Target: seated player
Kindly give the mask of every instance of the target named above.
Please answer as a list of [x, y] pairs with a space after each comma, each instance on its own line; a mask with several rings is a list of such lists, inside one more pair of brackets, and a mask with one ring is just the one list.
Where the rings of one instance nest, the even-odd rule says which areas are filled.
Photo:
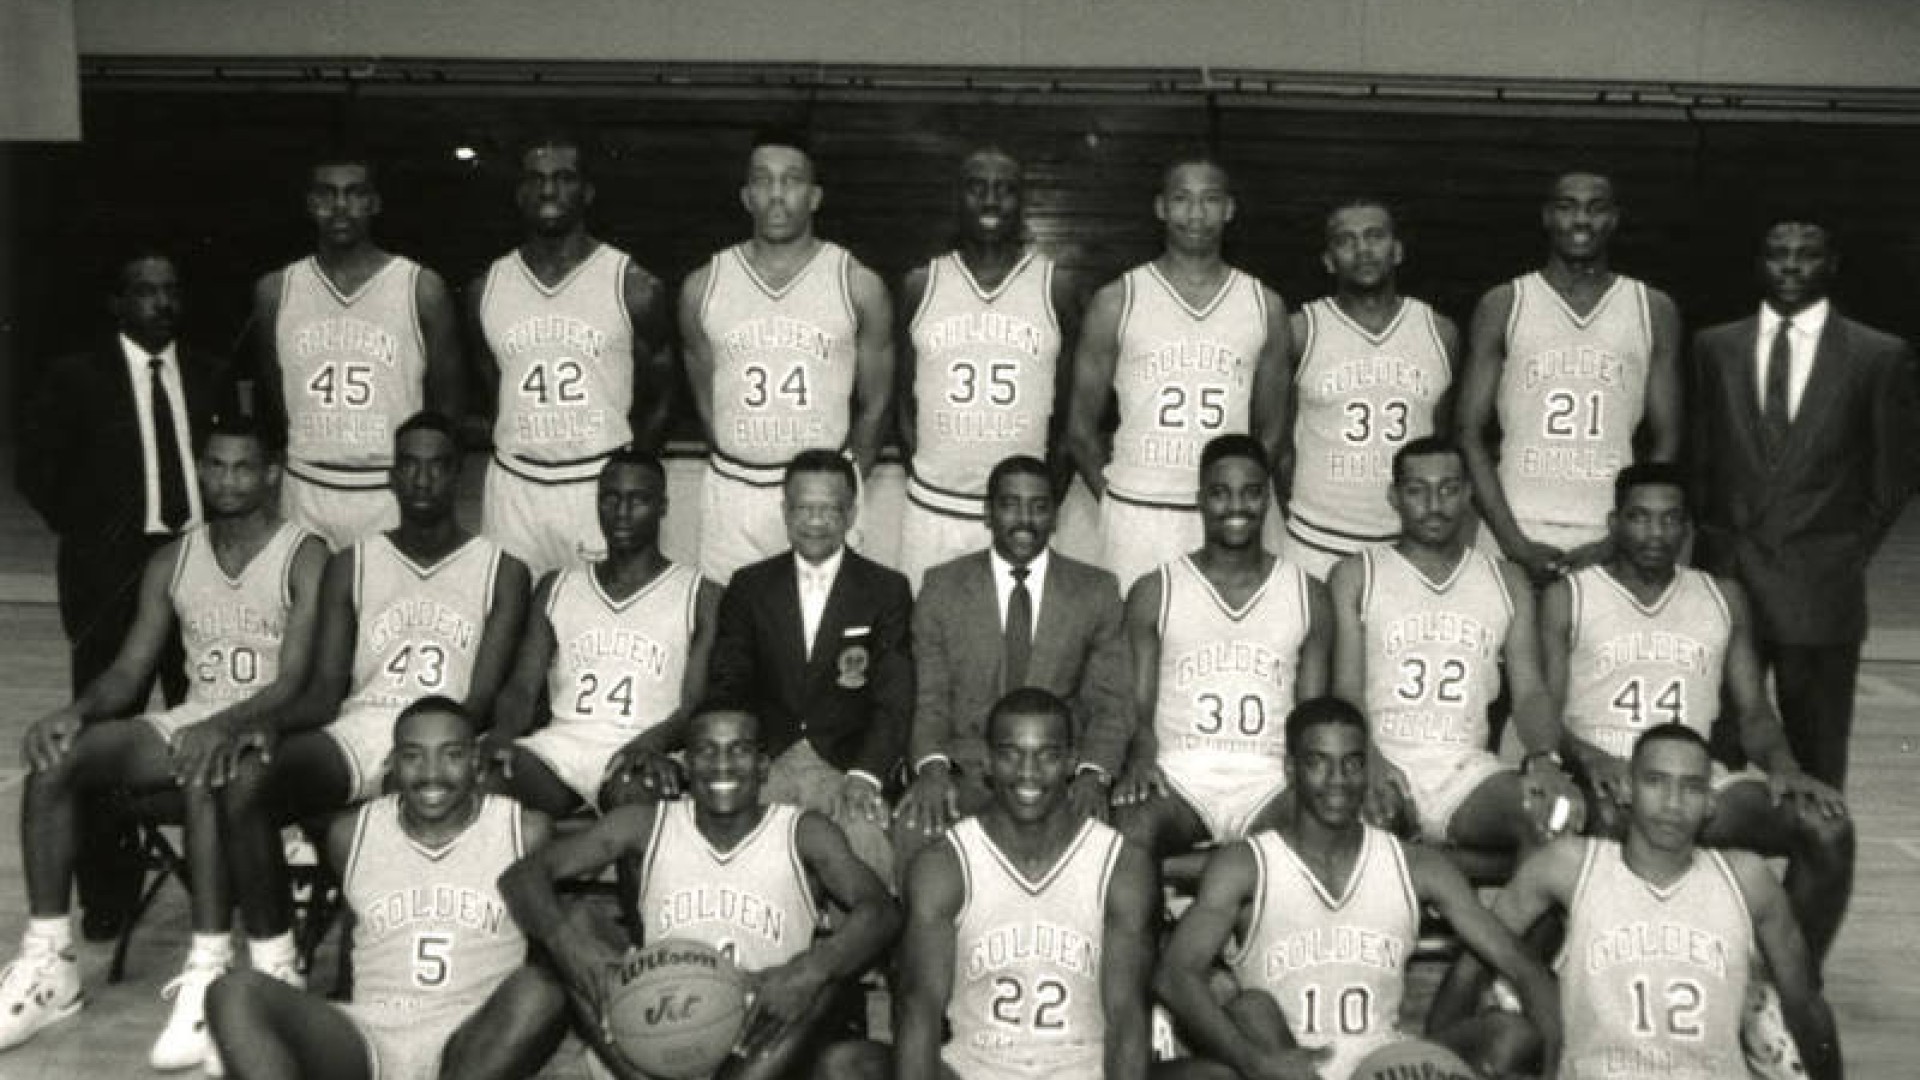
[[1046, 1078], [1068, 1080], [1145, 1076], [1149, 1058], [1148, 980], [1159, 908], [1157, 873], [1151, 860], [1112, 829], [1076, 811], [1067, 794], [1076, 757], [1069, 706], [1049, 691], [1028, 687], [1007, 694], [991, 709], [986, 731], [992, 800], [979, 814], [962, 819], [913, 862], [906, 879], [907, 930], [901, 952], [900, 991], [891, 1071], [885, 1046], [853, 1042], [828, 1049], [816, 1074], [829, 1080]]
[[[174, 1002], [169, 1021], [152, 1048], [148, 1062], [160, 1071], [198, 1067], [208, 1054], [203, 1005], [206, 986], [232, 963], [231, 914], [213, 785], [224, 778], [223, 735], [230, 705], [250, 697], [269, 708], [292, 699], [306, 676], [325, 549], [320, 540], [281, 520], [277, 511], [278, 452], [257, 428], [243, 421], [221, 420], [206, 440], [196, 465], [208, 523], [153, 553], [142, 578], [135, 621], [112, 666], [85, 688], [77, 700], [31, 725], [24, 745], [29, 772], [22, 795], [22, 838], [29, 916], [19, 958], [0, 972], [0, 1049], [20, 1044], [47, 1026], [72, 1015], [84, 1004], [68, 915], [77, 841], [76, 808], [82, 796], [116, 787], [142, 793], [179, 789], [184, 801], [193, 937], [185, 968], [162, 992]], [[185, 647], [186, 699], [175, 709], [132, 718], [176, 621]]]
[[481, 794], [476, 786], [482, 762], [472, 717], [457, 701], [433, 695], [404, 708], [394, 724], [390, 774], [394, 791], [332, 821], [326, 840], [330, 861], [342, 870], [342, 893], [357, 921], [352, 940], [354, 1000], [338, 1006], [257, 971], [231, 973], [215, 983], [209, 995], [210, 1019], [228, 1072], [241, 1080], [438, 1080], [512, 1080], [536, 1074], [567, 1031], [565, 992], [546, 968], [528, 963], [527, 941], [495, 886], [501, 871], [548, 838], [549, 820], [507, 798]]
[[[553, 957], [582, 1015], [577, 1029], [597, 1047], [602, 1061], [622, 1080], [644, 1080], [605, 1039], [609, 976], [618, 956], [563, 906], [554, 885], [630, 858], [639, 865], [638, 911], [627, 913], [648, 943], [673, 938], [702, 942], [728, 955], [751, 980], [753, 995], [738, 1049], [716, 1075], [731, 1080], [786, 1077], [823, 1032], [824, 1024], [894, 937], [900, 918], [883, 882], [855, 856], [842, 832], [822, 814], [785, 804], [761, 805], [758, 796], [769, 766], [754, 713], [709, 705], [690, 718], [686, 738], [687, 798], [617, 807], [584, 832], [568, 836], [520, 861], [501, 880], [501, 890], [520, 925]], [[830, 937], [816, 938], [823, 897], [848, 910]], [[720, 896], [740, 898], [723, 906]]]
[[[1370, 790], [1370, 818], [1384, 827], [1410, 824], [1413, 835], [1472, 848], [1530, 848], [1546, 838], [1555, 797], [1568, 799], [1565, 827], [1578, 829], [1580, 794], [1553, 762], [1561, 735], [1539, 669], [1534, 595], [1521, 569], [1472, 549], [1469, 540], [1471, 486], [1459, 448], [1443, 438], [1426, 436], [1407, 443], [1394, 455], [1388, 499], [1401, 524], [1395, 542], [1361, 549], [1335, 566], [1329, 584], [1336, 629], [1333, 676], [1336, 695], [1366, 710], [1376, 753]], [[1512, 693], [1514, 719], [1528, 751], [1518, 772], [1504, 764], [1489, 746], [1488, 708], [1500, 691], [1502, 664]]]
[[557, 818], [585, 807], [605, 807], [636, 798], [663, 798], [678, 793], [678, 767], [665, 755], [680, 746], [687, 706], [703, 697], [719, 590], [690, 567], [673, 564], [659, 551], [659, 527], [668, 507], [665, 472], [656, 456], [624, 447], [610, 455], [598, 479], [597, 512], [608, 555], [602, 562], [556, 571], [540, 583], [512, 675], [499, 695], [495, 724], [485, 741], [496, 770], [485, 783]]
[[1785, 891], [1818, 966], [1836, 938], [1853, 885], [1854, 830], [1839, 793], [1800, 770], [1764, 688], [1747, 602], [1737, 582], [1676, 565], [1690, 527], [1683, 473], [1672, 465], [1640, 464], [1622, 470], [1617, 479], [1609, 558], [1550, 587], [1543, 600], [1543, 652], [1550, 693], [1562, 706], [1568, 763], [1590, 792], [1589, 804], [1599, 835], [1620, 837], [1627, 796], [1628, 752], [1641, 732], [1660, 722], [1681, 722], [1707, 738], [1723, 708], [1737, 725], [1744, 753], [1759, 769], [1713, 771], [1714, 810], [1699, 840], [1704, 846], [1740, 848], [1788, 858]]
[[280, 827], [331, 812], [378, 794], [392, 740], [393, 722], [402, 707], [426, 694], [459, 699], [472, 716], [487, 716], [510, 661], [524, 615], [527, 587], [526, 569], [489, 540], [464, 532], [453, 514], [460, 460], [452, 422], [437, 414], [420, 413], [402, 423], [397, 433], [392, 485], [400, 506], [400, 527], [360, 541], [330, 558], [322, 579], [316, 653], [308, 686], [285, 708], [239, 708], [233, 719], [245, 752], [220, 800], [234, 884], [254, 968], [299, 982], [291, 928], [292, 908]]
[[[1403, 1037], [1399, 1025], [1408, 958], [1417, 943], [1422, 907], [1431, 907], [1451, 922], [1463, 942], [1516, 985], [1533, 1028], [1505, 1012], [1429, 1025], [1428, 1037], [1453, 1049], [1488, 1075], [1484, 1062], [1522, 1063], [1529, 1054], [1558, 1054], [1561, 1009], [1554, 979], [1484, 907], [1459, 871], [1444, 857], [1365, 824], [1360, 817], [1368, 766], [1367, 720], [1348, 702], [1328, 696], [1303, 702], [1286, 719], [1292, 814], [1274, 831], [1263, 832], [1217, 852], [1208, 862], [1195, 902], [1178, 923], [1161, 959], [1155, 986], [1198, 1056], [1171, 1073], [1184, 1080], [1295, 1076], [1347, 1080], [1356, 1065], [1373, 1050]], [[1209, 987], [1209, 970], [1223, 957], [1238, 981], [1239, 992], [1223, 1004]]]
[[[1783, 1020], [1800, 1050], [1806, 1074], [1818, 1080], [1841, 1076], [1841, 1055], [1831, 1014], [1819, 991], [1817, 974], [1780, 886], [1762, 861], [1748, 853], [1701, 850], [1702, 829], [1715, 813], [1707, 740], [1687, 725], [1663, 721], [1638, 736], [1626, 771], [1624, 825], [1619, 839], [1564, 837], [1531, 854], [1496, 900], [1493, 913], [1511, 930], [1521, 933], [1555, 908], [1566, 914], [1566, 939], [1558, 965], [1566, 1039], [1557, 1071], [1562, 1080], [1665, 1080], [1688, 1077], [1748, 1077], [1740, 1029], [1751, 983], [1765, 966], [1777, 987]], [[1464, 956], [1450, 978], [1446, 1001], [1473, 1000], [1485, 975], [1474, 957]], [[1489, 1062], [1491, 1076], [1510, 1063]], [[1436, 1016], [1448, 1005], [1436, 1000]]]
[[1156, 859], [1206, 840], [1231, 840], [1274, 824], [1286, 783], [1283, 720], [1297, 700], [1325, 694], [1331, 629], [1325, 586], [1264, 549], [1260, 535], [1270, 499], [1270, 467], [1261, 444], [1247, 435], [1230, 435], [1209, 441], [1202, 453], [1198, 499], [1205, 540], [1203, 548], [1140, 578], [1128, 594], [1125, 617], [1139, 718], [1126, 769], [1115, 788], [1116, 826]]

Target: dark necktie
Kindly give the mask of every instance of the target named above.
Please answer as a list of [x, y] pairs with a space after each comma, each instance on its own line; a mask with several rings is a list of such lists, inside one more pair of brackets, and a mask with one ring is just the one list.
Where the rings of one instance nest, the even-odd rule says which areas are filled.
[[1791, 320], [1781, 319], [1771, 344], [1763, 395], [1762, 426], [1768, 455], [1778, 455], [1785, 446], [1790, 425], [1789, 406], [1789, 394], [1791, 359]]
[[1004, 632], [1004, 689], [1008, 691], [1025, 686], [1031, 651], [1032, 625], [1032, 597], [1026, 583], [1031, 569], [1023, 566], [1010, 569], [1014, 584], [1008, 600]]
[[160, 521], [169, 532], [177, 532], [187, 521], [190, 515], [190, 502], [180, 458], [180, 443], [168, 394], [161, 376], [162, 358], [154, 357], [149, 359], [150, 381], [150, 401], [152, 410], [160, 504]]

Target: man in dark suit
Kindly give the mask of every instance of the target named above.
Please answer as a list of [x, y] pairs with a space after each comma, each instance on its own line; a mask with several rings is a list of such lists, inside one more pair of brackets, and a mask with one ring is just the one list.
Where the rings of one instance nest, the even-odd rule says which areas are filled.
[[[225, 365], [175, 340], [182, 295], [177, 269], [166, 255], [142, 251], [118, 266], [109, 305], [117, 330], [88, 350], [53, 361], [30, 394], [21, 427], [17, 486], [58, 537], [56, 577], [62, 625], [70, 643], [72, 688], [76, 696], [111, 665], [135, 617], [141, 575], [151, 553], [202, 519], [192, 453], [211, 416], [227, 399]], [[77, 875], [89, 939], [115, 935], [139, 886], [137, 871], [124, 853], [132, 838], [96, 808], [88, 812]], [[186, 692], [184, 661], [176, 631], [158, 667], [166, 703], [178, 704]], [[140, 712], [152, 688], [152, 675], [137, 695]]]
[[1693, 489], [1702, 506], [1695, 559], [1703, 569], [1737, 578], [1753, 601], [1762, 660], [1774, 675], [1778, 704], [1793, 754], [1807, 772], [1839, 789], [1844, 785], [1855, 682], [1866, 627], [1865, 569], [1908, 499], [1914, 444], [1913, 354], [1903, 341], [1842, 316], [1826, 300], [1839, 259], [1828, 229], [1802, 218], [1777, 220], [1766, 233], [1758, 262], [1765, 300], [1758, 315], [1706, 329], [1694, 340]]
[[996, 700], [1020, 687], [1044, 688], [1069, 702], [1078, 754], [1068, 796], [1077, 814], [1105, 819], [1109, 786], [1122, 762], [1134, 725], [1130, 665], [1117, 580], [1108, 572], [1048, 550], [1057, 508], [1046, 464], [1030, 456], [1014, 456], [999, 462], [988, 476], [986, 511], [992, 546], [930, 569], [914, 610], [913, 627], [917, 701], [909, 749], [915, 777], [895, 812], [894, 843], [902, 863], [959, 817], [978, 812], [992, 800], [986, 781], [989, 753], [984, 726]]
[[856, 513], [856, 482], [852, 462], [833, 450], [802, 451], [787, 467], [783, 484], [783, 514], [791, 550], [735, 572], [721, 599], [708, 690], [716, 699], [738, 703], [762, 717], [764, 747], [773, 761], [761, 794], [763, 801], [792, 803], [824, 813], [843, 828], [856, 853], [887, 881], [893, 880], [884, 786], [901, 761], [914, 701], [910, 632], [911, 594], [905, 577], [850, 550], [844, 542]]

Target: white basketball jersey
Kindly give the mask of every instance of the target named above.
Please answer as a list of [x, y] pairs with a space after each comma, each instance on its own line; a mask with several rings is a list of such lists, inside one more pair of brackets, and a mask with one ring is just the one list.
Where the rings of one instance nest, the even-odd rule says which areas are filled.
[[527, 960], [526, 940], [499, 893], [496, 881], [525, 852], [519, 803], [506, 797], [477, 795], [478, 814], [463, 832], [436, 850], [408, 835], [400, 819], [400, 796], [388, 794], [360, 807], [341, 889], [356, 918], [352, 949], [355, 1012], [390, 1018], [394, 1023], [421, 1024], [470, 1013]]
[[1632, 439], [1643, 415], [1652, 346], [1651, 319], [1645, 284], [1621, 274], [1589, 314], [1577, 317], [1563, 298], [1537, 271], [1513, 281], [1513, 303], [1505, 335], [1507, 352], [1496, 402], [1503, 436], [1498, 475], [1516, 520], [1603, 531], [1617, 472], [1633, 462]]
[[1691, 867], [1666, 889], [1656, 887], [1626, 866], [1617, 842], [1591, 839], [1569, 910], [1565, 944], [1556, 965], [1562, 991], [1562, 1015], [1580, 1018], [1566, 1027], [1559, 1075], [1574, 1080], [1707, 1080], [1748, 1075], [1739, 1036], [1755, 947], [1750, 913], [1733, 872], [1720, 853], [1700, 848]]
[[1310, 627], [1309, 579], [1297, 565], [1277, 559], [1266, 581], [1238, 610], [1230, 607], [1187, 555], [1156, 570], [1161, 579], [1159, 678], [1153, 721], [1161, 762], [1175, 761], [1185, 770], [1272, 772], [1285, 755], [1284, 720], [1295, 704], [1299, 653]]
[[1151, 262], [1129, 271], [1123, 278], [1125, 293], [1114, 379], [1119, 421], [1105, 475], [1111, 491], [1124, 499], [1185, 509], [1195, 505], [1201, 449], [1218, 435], [1249, 432], [1253, 380], [1268, 333], [1267, 313], [1259, 281], [1231, 267], [1214, 297], [1202, 308], [1191, 307]]
[[1564, 721], [1570, 733], [1615, 756], [1628, 757], [1639, 734], [1658, 723], [1679, 722], [1707, 737], [1717, 716], [1731, 617], [1725, 598], [1711, 574], [1681, 566], [1663, 596], [1645, 606], [1601, 566], [1592, 566], [1567, 577], [1573, 606]]
[[497, 458], [506, 469], [540, 482], [568, 482], [597, 478], [603, 456], [633, 439], [629, 422], [634, 386], [634, 335], [624, 294], [629, 255], [603, 243], [551, 288], [536, 276], [517, 250], [495, 260], [488, 271], [480, 307], [481, 325], [500, 372], [494, 441]]
[[948, 835], [962, 871], [966, 897], [955, 921], [953, 980], [946, 1013], [952, 1036], [942, 1056], [958, 1060], [962, 1076], [979, 1075], [969, 1064], [990, 1069], [989, 1075], [1099, 1080], [1106, 1032], [1100, 982], [1107, 889], [1123, 843], [1117, 831], [1088, 819], [1050, 871], [1031, 881], [996, 846], [976, 816], [955, 823]]
[[779, 290], [768, 285], [748, 261], [745, 244], [723, 250], [710, 259], [707, 287], [700, 306], [700, 327], [710, 343], [714, 368], [712, 383], [713, 440], [715, 452], [749, 466], [780, 467], [804, 449], [839, 449], [847, 439], [857, 364], [857, 321], [850, 284], [853, 260], [841, 246], [823, 240], [810, 261]]
[[340, 292], [311, 255], [284, 268], [274, 336], [288, 426], [289, 469], [301, 477], [332, 486], [381, 488], [393, 457], [393, 430], [424, 406], [425, 346], [416, 301], [419, 265], [397, 254], [350, 295]]
[[1386, 501], [1393, 456], [1402, 444], [1434, 432], [1434, 409], [1451, 382], [1451, 371], [1431, 307], [1418, 300], [1405, 298], [1390, 325], [1375, 335], [1346, 315], [1332, 299], [1320, 299], [1301, 308], [1307, 330], [1303, 358], [1295, 378], [1294, 467], [1288, 527], [1299, 540], [1346, 554], [1367, 543], [1390, 539], [1399, 533], [1398, 517]]
[[210, 529], [201, 526], [183, 536], [168, 594], [180, 625], [188, 681], [187, 704], [226, 705], [251, 697], [276, 679], [286, 618], [291, 606], [294, 557], [308, 533], [294, 525], [283, 523], [265, 545], [257, 551], [237, 578], [229, 577], [216, 559]]
[[1325, 1078], [1347, 1077], [1362, 1056], [1397, 1034], [1407, 961], [1418, 940], [1420, 907], [1402, 846], [1391, 834], [1363, 824], [1364, 834], [1349, 880], [1337, 895], [1318, 879], [1276, 831], [1258, 832], [1246, 840], [1256, 860], [1256, 904], [1243, 940], [1230, 944], [1223, 956], [1243, 989], [1266, 990], [1279, 1006], [1299, 1047], [1330, 1047], [1334, 1054], [1320, 1069]]
[[768, 804], [755, 828], [730, 852], [718, 852], [698, 829], [691, 798], [657, 803], [655, 821], [641, 869], [638, 903], [644, 942], [655, 943], [672, 938], [704, 943], [731, 957], [741, 970], [753, 973], [783, 964], [810, 947], [820, 918], [815, 895], [798, 849], [797, 829], [804, 810], [788, 804]]
[[502, 553], [492, 541], [476, 536], [431, 566], [421, 567], [399, 551], [385, 534], [380, 534], [356, 543], [353, 600], [358, 622], [353, 663], [353, 691], [344, 709], [363, 706], [398, 708], [426, 695], [443, 695], [459, 700], [466, 696], [492, 600]]
[[1044, 255], [1029, 253], [990, 291], [981, 287], [957, 252], [928, 263], [925, 294], [909, 325], [916, 363], [914, 382], [916, 447], [911, 469], [915, 479], [938, 493], [983, 498], [989, 473], [1000, 460], [1019, 453], [1044, 459], [1055, 394], [1061, 336], [1052, 302], [1053, 262]]
[[1487, 709], [1500, 690], [1500, 658], [1512, 618], [1512, 603], [1496, 560], [1469, 548], [1446, 581], [1434, 583], [1394, 547], [1384, 545], [1363, 549], [1361, 611], [1364, 648], [1365, 702], [1376, 745], [1395, 764], [1457, 759], [1461, 752], [1488, 748]]
[[604, 590], [592, 566], [562, 570], [550, 593], [545, 613], [555, 637], [555, 653], [547, 676], [552, 726], [586, 725], [597, 728], [612, 727], [633, 736], [663, 721], [680, 706], [689, 646], [695, 623], [701, 575], [690, 567], [670, 563], [653, 580], [624, 600], [614, 601]]

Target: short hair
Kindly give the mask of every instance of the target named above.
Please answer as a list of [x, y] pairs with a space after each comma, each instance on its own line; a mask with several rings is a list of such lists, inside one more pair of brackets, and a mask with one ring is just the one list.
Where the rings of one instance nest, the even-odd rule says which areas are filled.
[[616, 468], [629, 466], [639, 468], [652, 474], [664, 482], [666, 478], [664, 466], [659, 457], [653, 453], [639, 448], [632, 444], [626, 444], [610, 453], [603, 465], [599, 476], [603, 479]]
[[1044, 688], [1028, 686], [1016, 689], [1002, 696], [990, 710], [984, 730], [990, 743], [999, 724], [1003, 719], [1018, 715], [1042, 715], [1057, 718], [1061, 722], [1069, 747], [1075, 743], [1074, 726], [1070, 707], [1059, 696]]
[[1364, 742], [1368, 734], [1368, 723], [1360, 710], [1344, 699], [1329, 694], [1299, 702], [1287, 715], [1284, 726], [1285, 743], [1289, 749], [1301, 745], [1308, 728], [1325, 724], [1333, 724], [1351, 727], [1361, 732]]
[[1219, 174], [1227, 192], [1231, 195], [1234, 190], [1232, 173], [1214, 152], [1200, 146], [1182, 151], [1169, 160], [1161, 174], [1160, 191], [1165, 194], [1177, 170], [1190, 165], [1199, 165], [1211, 168]]
[[208, 443], [215, 437], [244, 438], [252, 439], [259, 443], [268, 459], [277, 459], [284, 450], [283, 431], [276, 425], [265, 424], [258, 416], [234, 410], [215, 414], [195, 444], [196, 454], [204, 452]]
[[1016, 171], [1024, 175], [1025, 167], [1020, 158], [1000, 145], [992, 143], [988, 143], [977, 146], [962, 157], [960, 164], [962, 170], [977, 160], [996, 158], [1007, 161], [1015, 167]]
[[1590, 162], [1577, 161], [1555, 171], [1549, 179], [1544, 194], [1544, 201], [1551, 203], [1557, 195], [1559, 184], [1568, 177], [1579, 175], [1596, 177], [1606, 183], [1618, 202], [1620, 191], [1620, 184], [1609, 171]]
[[445, 414], [434, 410], [422, 410], [406, 418], [395, 431], [394, 442], [396, 447], [404, 437], [413, 432], [423, 430], [438, 432], [445, 436], [458, 449], [459, 445], [458, 429], [454, 421]]
[[1005, 458], [995, 464], [989, 474], [985, 490], [989, 501], [994, 497], [1002, 480], [1015, 476], [1034, 476], [1047, 482], [1051, 491], [1052, 477], [1044, 462], [1030, 455], [1014, 455]]
[[470, 737], [478, 734], [478, 725], [471, 711], [462, 702], [448, 696], [435, 694], [419, 698], [405, 706], [395, 718], [392, 730], [396, 741], [401, 727], [413, 717], [429, 713], [449, 715], [456, 717], [464, 724]]
[[802, 451], [791, 460], [786, 467], [782, 481], [783, 487], [791, 483], [796, 476], [806, 473], [828, 473], [839, 476], [846, 481], [850, 492], [858, 491], [857, 473], [851, 460], [839, 451], [817, 448]]
[[1803, 207], [1785, 207], [1765, 215], [1763, 227], [1760, 232], [1760, 243], [1764, 246], [1767, 237], [1777, 228], [1789, 224], [1807, 226], [1818, 230], [1826, 241], [1829, 253], [1837, 253], [1839, 249], [1838, 234], [1829, 213], [1816, 208]]
[[1640, 760], [1643, 750], [1658, 742], [1681, 742], [1696, 746], [1711, 760], [1712, 752], [1708, 739], [1696, 730], [1680, 722], [1668, 721], [1654, 725], [1643, 732], [1634, 742], [1630, 756], [1630, 763], [1636, 763]]
[[763, 746], [762, 724], [758, 712], [742, 700], [730, 697], [719, 697], [704, 700], [694, 708], [688, 718], [685, 733], [686, 742], [691, 742], [697, 725], [710, 718], [722, 715], [744, 716], [751, 724], [751, 740], [757, 746]]
[[1390, 230], [1397, 236], [1398, 232], [1398, 216], [1392, 206], [1382, 198], [1369, 195], [1357, 195], [1345, 199], [1331, 206], [1324, 217], [1324, 230], [1329, 239], [1333, 230], [1335, 218], [1344, 211], [1358, 209], [1378, 209], [1387, 216]]
[[1624, 507], [1631, 491], [1635, 488], [1645, 486], [1670, 486], [1680, 490], [1683, 506], [1688, 505], [1689, 495], [1686, 471], [1675, 462], [1635, 462], [1621, 469], [1616, 475], [1614, 483], [1614, 510]]
[[1272, 467], [1264, 446], [1251, 435], [1238, 433], [1218, 436], [1206, 443], [1201, 454], [1199, 472], [1203, 475], [1218, 462], [1230, 458], [1246, 458], [1258, 464], [1264, 472], [1271, 473]]
[[127, 289], [129, 272], [136, 263], [152, 260], [164, 261], [175, 270], [176, 276], [185, 277], [179, 260], [174, 254], [157, 244], [142, 243], [132, 245], [124, 249], [103, 268], [101, 279], [108, 297], [120, 297]]
[[749, 147], [749, 156], [760, 148], [775, 147], [795, 150], [806, 158], [810, 166], [817, 170], [811, 136], [799, 127], [787, 125], [768, 125], [754, 131]]
[[1407, 462], [1410, 458], [1446, 454], [1450, 454], [1460, 459], [1464, 467], [1465, 457], [1460, 446], [1448, 436], [1437, 434], [1429, 434], [1412, 440], [1403, 445], [1394, 455], [1391, 462], [1391, 480], [1395, 483], [1401, 482], [1405, 477]]
[[377, 166], [373, 156], [363, 147], [356, 144], [335, 144], [311, 161], [305, 179], [310, 183], [320, 169], [338, 166], [356, 166], [364, 169], [369, 184], [378, 187]]
[[577, 133], [569, 129], [555, 127], [541, 130], [521, 144], [515, 159], [516, 167], [523, 168], [527, 155], [539, 149], [569, 149], [575, 151], [577, 168], [583, 175], [587, 173], [591, 156], [589, 143]]

